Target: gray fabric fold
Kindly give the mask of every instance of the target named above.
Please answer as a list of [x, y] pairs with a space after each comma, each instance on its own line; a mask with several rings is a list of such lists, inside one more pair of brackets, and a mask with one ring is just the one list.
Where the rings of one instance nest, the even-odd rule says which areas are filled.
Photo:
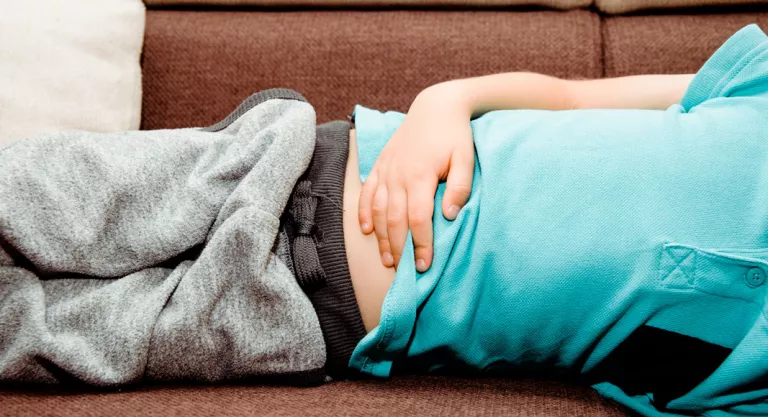
[[308, 165], [315, 145], [315, 112], [310, 104], [295, 98], [276, 98], [268, 91], [257, 94], [254, 106], [214, 133], [197, 128], [104, 134], [71, 132], [21, 141], [0, 150], [0, 381], [60, 383], [74, 380], [104, 386], [159, 380], [220, 381], [262, 375], [309, 373], [323, 369], [326, 348], [315, 311], [286, 264], [274, 253], [280, 218], [295, 183]]

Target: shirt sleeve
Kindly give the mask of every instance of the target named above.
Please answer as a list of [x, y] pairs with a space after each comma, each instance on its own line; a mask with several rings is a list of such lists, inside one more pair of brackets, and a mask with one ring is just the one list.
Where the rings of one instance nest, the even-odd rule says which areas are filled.
[[689, 111], [708, 100], [720, 97], [768, 95], [768, 36], [754, 23], [743, 28], [730, 37], [705, 63], [697, 73], [688, 88], [681, 102], [683, 109]]

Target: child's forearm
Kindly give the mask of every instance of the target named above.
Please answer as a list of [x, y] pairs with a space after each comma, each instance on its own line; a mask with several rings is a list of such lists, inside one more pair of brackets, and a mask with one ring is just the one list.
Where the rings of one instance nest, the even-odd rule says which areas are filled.
[[680, 100], [694, 75], [689, 74], [675, 75], [643, 75], [604, 79], [588, 80], [567, 80], [536, 73], [516, 72], [497, 74], [449, 81], [427, 88], [422, 94], [443, 102], [458, 102], [474, 117], [493, 110], [516, 109], [531, 109], [562, 110], [592, 108], [616, 108], [665, 109]]

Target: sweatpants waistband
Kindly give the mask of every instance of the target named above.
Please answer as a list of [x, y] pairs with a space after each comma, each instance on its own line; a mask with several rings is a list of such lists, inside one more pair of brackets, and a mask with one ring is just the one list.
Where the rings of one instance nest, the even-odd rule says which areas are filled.
[[366, 334], [353, 288], [348, 265], [343, 232], [343, 197], [345, 173], [349, 149], [349, 134], [353, 124], [346, 121], [332, 121], [316, 127], [316, 143], [313, 156], [308, 169], [296, 184], [281, 223], [281, 227], [288, 238], [294, 273], [300, 285], [310, 299], [316, 311], [326, 344], [326, 371], [332, 379], [346, 379], [349, 359], [356, 345]]

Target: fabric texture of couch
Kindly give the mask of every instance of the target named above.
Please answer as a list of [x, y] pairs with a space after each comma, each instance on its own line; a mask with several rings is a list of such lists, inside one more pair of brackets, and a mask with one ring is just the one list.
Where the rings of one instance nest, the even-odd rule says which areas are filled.
[[[299, 91], [316, 107], [318, 123], [347, 117], [356, 103], [383, 110], [406, 111], [416, 94], [429, 85], [449, 79], [512, 71], [534, 71], [567, 78], [593, 78], [652, 73], [693, 73], [720, 44], [741, 27], [754, 22], [768, 30], [768, 6], [749, 7], [638, 11], [640, 2], [602, 0], [562, 11], [544, 7], [386, 8], [244, 7], [248, 0], [207, 1], [149, 0], [143, 54], [143, 100], [142, 129], [203, 126], [219, 120], [251, 93], [272, 87], [287, 87]], [[239, 385], [213, 386], [178, 385], [126, 388], [116, 393], [47, 393], [0, 390], [0, 415], [125, 415], [129, 414], [194, 415], [437, 415], [612, 416], [629, 415], [624, 409], [601, 398], [588, 388], [562, 382], [521, 379], [483, 379], [401, 376], [388, 381], [343, 381], [310, 388]], [[630, 15], [609, 15], [597, 7], [613, 8], [636, 12]]]

